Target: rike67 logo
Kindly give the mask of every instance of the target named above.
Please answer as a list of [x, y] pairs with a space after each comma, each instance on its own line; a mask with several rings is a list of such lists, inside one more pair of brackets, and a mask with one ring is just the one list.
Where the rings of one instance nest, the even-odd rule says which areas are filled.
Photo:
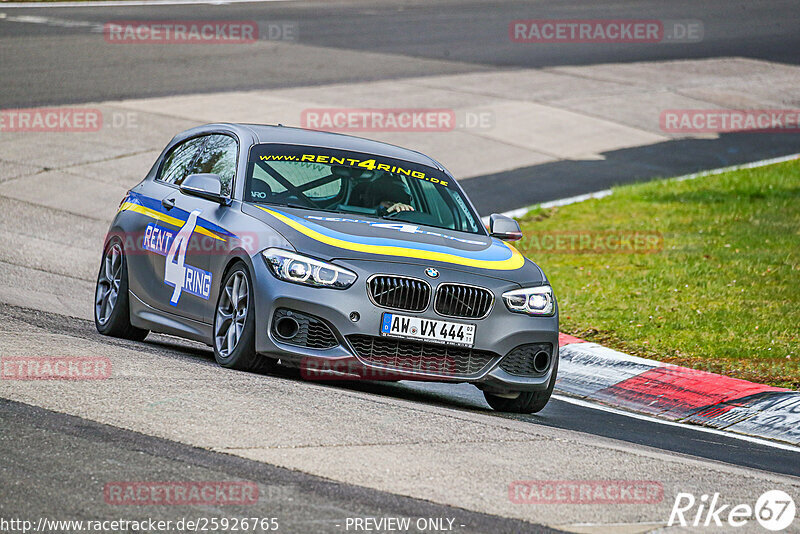
[[722, 502], [719, 492], [710, 496], [704, 493], [698, 500], [692, 493], [678, 493], [669, 518], [668, 526], [679, 525], [683, 527], [741, 527], [754, 519], [765, 529], [776, 532], [784, 530], [791, 526], [795, 518], [796, 508], [794, 501], [790, 495], [780, 490], [771, 490], [762, 494], [756, 501], [754, 507], [747, 503], [734, 504]]

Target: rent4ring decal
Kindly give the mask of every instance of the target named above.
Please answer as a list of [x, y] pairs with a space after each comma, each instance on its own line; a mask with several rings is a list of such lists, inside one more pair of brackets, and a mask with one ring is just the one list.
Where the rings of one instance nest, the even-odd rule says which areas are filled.
[[210, 293], [212, 276], [210, 272], [204, 270], [185, 263], [186, 254], [190, 239], [197, 225], [197, 220], [200, 210], [194, 210], [189, 216], [186, 222], [177, 233], [161, 227], [154, 223], [147, 224], [143, 241], [143, 248], [165, 257], [164, 283], [174, 287], [170, 301], [170, 305], [177, 306], [181, 295], [184, 291], [193, 295], [208, 300]]
[[349, 157], [324, 154], [304, 154], [277, 155], [273, 154], [267, 155], [261, 155], [259, 159], [266, 162], [273, 161], [307, 162], [331, 165], [341, 165], [362, 168], [368, 170], [377, 170], [384, 171], [396, 174], [401, 174], [447, 187], [450, 181], [446, 180], [441, 180], [422, 171], [404, 167], [399, 165], [379, 162], [374, 158], [364, 159]]

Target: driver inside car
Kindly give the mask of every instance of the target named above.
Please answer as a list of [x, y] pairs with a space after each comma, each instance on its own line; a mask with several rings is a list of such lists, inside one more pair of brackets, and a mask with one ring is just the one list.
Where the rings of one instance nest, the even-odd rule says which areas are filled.
[[366, 207], [373, 207], [380, 213], [390, 213], [408, 211], [414, 211], [411, 195], [407, 187], [399, 177], [389, 174], [384, 174], [371, 182], [367, 183], [365, 188], [361, 197], [362, 205]]

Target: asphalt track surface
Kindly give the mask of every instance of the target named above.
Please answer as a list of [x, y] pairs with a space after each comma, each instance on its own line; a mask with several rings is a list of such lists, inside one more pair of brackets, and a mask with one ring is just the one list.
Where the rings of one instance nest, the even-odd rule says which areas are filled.
[[[580, 406], [554, 398], [541, 413], [530, 415], [496, 414], [500, 417], [512, 418], [538, 424], [611, 438], [636, 444], [772, 472], [800, 477], [800, 463], [796, 452], [741, 440], [735, 435], [708, 434], [688, 425], [677, 427]], [[197, 358], [199, 360], [214, 360], [211, 348], [170, 336], [152, 334], [142, 343], [112, 340], [97, 333], [91, 322], [0, 304], [0, 317], [10, 315], [41, 327], [47, 327], [49, 331], [70, 336], [132, 345], [156, 354]], [[488, 407], [481, 392], [470, 384], [454, 385], [413, 382], [360, 382], [338, 381], [330, 387], [340, 387], [461, 410], [486, 411]], [[289, 380], [302, 380], [294, 370], [286, 369], [276, 375]]]
[[[428, 517], [453, 519], [459, 533], [480, 533], [559, 532], [553, 529], [521, 521], [478, 513], [346, 484], [333, 483], [322, 478], [140, 434], [0, 398], [0, 425], [2, 429], [4, 493], [0, 517], [104, 519], [109, 514], [105, 501], [103, 475], [131, 480], [243, 480], [259, 484], [259, 501], [257, 505], [199, 507], [190, 505], [163, 507], [156, 513], [129, 514], [121, 509], [118, 514], [131, 520], [153, 517], [161, 521], [203, 517], [253, 517], [278, 519], [279, 532], [342, 532], [346, 517]], [[59, 495], [58, 499], [41, 499], [44, 492]]]
[[[225, 90], [285, 87], [337, 82], [349, 82], [505, 68], [523, 68], [695, 58], [743, 57], [797, 64], [800, 60], [800, 11], [792, 0], [759, 3], [745, 0], [671, 1], [648, 0], [626, 3], [608, 1], [522, 2], [425, 1], [415, 0], [403, 2], [361, 1], [244, 3], [240, 4], [143, 7], [37, 8], [0, 8], [7, 17], [37, 16], [52, 20], [36, 23], [0, 21], [0, 60], [4, 67], [0, 107], [58, 104]], [[123, 46], [90, 47], [91, 25], [120, 20], [176, 20], [252, 20], [260, 23], [295, 22], [299, 31], [295, 42], [328, 50], [309, 56], [283, 49], [255, 55], [246, 46], [152, 46], [145, 51]], [[700, 43], [602, 44], [538, 44], [533, 47], [510, 42], [507, 26], [512, 20], [549, 18], [695, 20], [703, 22], [704, 34]], [[354, 65], [337, 58], [336, 50], [366, 51], [428, 61], [424, 63], [404, 61]], [[90, 24], [69, 26], [70, 21]]]
[[[612, 2], [570, 3], [423, 2], [383, 3], [370, 2], [235, 4], [223, 7], [210, 5], [108, 8], [5, 9], [0, 3], [0, 62], [3, 66], [0, 107], [24, 107], [225, 90], [301, 86], [509, 68], [706, 57], [739, 56], [789, 63], [800, 63], [800, 11], [792, 1], [759, 4], [739, 1], [679, 2], [647, 1], [621, 7]], [[456, 516], [467, 526], [463, 531], [494, 532], [534, 531], [540, 527], [323, 479], [261, 463], [199, 449], [3, 399], [0, 403], [0, 515], [73, 517], [83, 510], [83, 517], [104, 517], [98, 483], [98, 465], [110, 472], [124, 464], [128, 480], [245, 478], [275, 489], [262, 515], [279, 508], [298, 521], [288, 531], [341, 531], [335, 521], [346, 516]], [[713, 140], [686, 140], [616, 151], [601, 162], [558, 162], [534, 168], [545, 178], [537, 191], [525, 191], [512, 203], [500, 191], [508, 191], [530, 167], [466, 181], [467, 192], [482, 199], [482, 211], [496, 211], [602, 189], [616, 183], [684, 173], [798, 152], [798, 139], [789, 135], [742, 133], [721, 136]], [[675, 457], [698, 458], [785, 475], [800, 476], [798, 453], [686, 427], [668, 426], [554, 399], [541, 414], [513, 418], [529, 423], [655, 449]], [[69, 20], [95, 24], [124, 19], [213, 19], [221, 14], [228, 20], [300, 21], [299, 43], [316, 47], [314, 52], [276, 48], [276, 56], [253, 57], [246, 49], [184, 46], [135, 50], [122, 47], [93, 50], [89, 24], [66, 25]], [[507, 22], [520, 18], [608, 18], [612, 5], [615, 18], [695, 19], [705, 22], [705, 40], [694, 45], [602, 46], [537, 47], [535, 52], [507, 41]], [[479, 392], [472, 387], [423, 384], [340, 383], [332, 386], [431, 405], [437, 409], [485, 413], [488, 409]], [[101, 339], [90, 322], [1, 304], [0, 315], [26, 321], [72, 339]], [[195, 358], [199, 365], [213, 358], [209, 350], [162, 336], [152, 336], [142, 344], [114, 341], [168, 358]], [[395, 60], [348, 66], [337, 61], [339, 50], [375, 51], [395, 55]], [[159, 514], [219, 513], [187, 506]], [[47, 16], [45, 23], [11, 22], [7, 17]], [[301, 382], [289, 372], [281, 379]]]
[[[163, 520], [194, 516], [278, 516], [287, 532], [301, 532], [311, 527], [319, 532], [341, 532], [345, 517], [456, 517], [459, 532], [493, 532], [550, 531], [546, 527], [464, 510], [331, 481], [298, 472], [197, 448], [4, 399], [0, 401], [0, 451], [4, 498], [0, 500], [0, 517], [107, 518], [109, 507], [102, 500], [103, 483], [109, 480], [246, 480], [259, 483], [262, 497], [256, 507], [180, 506], [136, 509], [135, 515], [121, 509], [121, 518], [152, 516]], [[541, 413], [532, 415], [495, 414], [502, 417], [660, 450], [676, 457], [698, 458], [790, 476], [800, 476], [798, 452], [745, 441], [733, 435], [708, 434], [690, 426], [671, 426], [574, 404], [555, 397]], [[0, 318], [19, 320], [60, 336], [68, 343], [87, 340], [127, 347], [166, 359], [187, 359], [199, 366], [214, 360], [210, 348], [168, 336], [152, 334], [142, 343], [106, 338], [95, 332], [92, 322], [13, 306], [0, 305]], [[327, 387], [363, 392], [380, 397], [402, 399], [449, 411], [487, 413], [488, 408], [479, 391], [472, 386], [413, 383], [337, 382]], [[273, 376], [291, 383], [304, 383], [295, 371], [286, 369]]]
[[[144, 7], [0, 8], [0, 63], [3, 67], [0, 109], [234, 90], [283, 88], [510, 69], [680, 59], [743, 57], [792, 64], [800, 63], [800, 11], [792, 0], [779, 0], [765, 4], [739, 0], [608, 2], [479, 2], [461, 1], [429, 2], [416, 0], [407, 2], [284, 2]], [[800, 152], [800, 142], [795, 134], [736, 132], [709, 139], [681, 139], [609, 152], [600, 160], [565, 160], [493, 173], [465, 183], [465, 187], [481, 213], [501, 212], [546, 201], [602, 190], [612, 186], [733, 165]], [[508, 22], [519, 19], [605, 19], [612, 18], [699, 21], [703, 26], [703, 41], [691, 43], [611, 44], [520, 44], [509, 41]], [[246, 46], [96, 44], [103, 23], [124, 20], [249, 20], [264, 25], [289, 23], [298, 31], [291, 41], [273, 41], [256, 53]], [[526, 185], [532, 176], [537, 178], [537, 187]]]
[[[505, 417], [614, 439], [640, 445], [766, 471], [800, 477], [800, 464], [797, 452], [745, 441], [735, 435], [709, 434], [689, 425], [677, 427], [580, 406], [554, 398], [541, 413], [530, 415], [497, 414], [498, 417]], [[106, 338], [95, 332], [92, 322], [0, 304], [0, 317], [11, 316], [47, 329], [51, 332], [71, 337], [131, 345], [143, 350], [168, 357], [186, 357], [209, 361], [213, 360], [213, 353], [210, 347], [164, 335], [151, 334], [141, 343]], [[488, 407], [481, 392], [470, 384], [454, 385], [413, 382], [361, 382], [337, 381], [330, 387], [339, 387], [384, 396], [405, 399], [459, 410], [486, 411]], [[275, 375], [291, 381], [302, 381], [296, 370], [286, 369]]]

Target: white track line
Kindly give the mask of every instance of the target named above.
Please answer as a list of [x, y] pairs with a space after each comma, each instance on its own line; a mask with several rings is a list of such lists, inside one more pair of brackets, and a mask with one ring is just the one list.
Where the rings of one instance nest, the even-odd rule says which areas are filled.
[[673, 181], [683, 181], [705, 176], [714, 175], [736, 170], [756, 168], [792, 160], [800, 158], [800, 153], [796, 153], [790, 155], [762, 160], [754, 162], [737, 165], [699, 172], [681, 176], [669, 179]]
[[608, 196], [612, 194], [611, 188], [599, 191], [546, 202], [540, 204], [512, 210], [502, 213], [503, 215], [514, 218], [524, 216], [529, 211], [537, 206], [544, 209], [554, 207], [562, 206], [575, 203], [582, 202], [586, 200]]
[[680, 427], [691, 430], [728, 437], [761, 445], [794, 452], [800, 452], [800, 447], [750, 436], [729, 431], [721, 430], [713, 428], [670, 421], [638, 413], [626, 411], [601, 404], [558, 394], [553, 394], [552, 397], [558, 400], [579, 406], [603, 411], [663, 425]]
[[[800, 158], [800, 153], [790, 155], [762, 160], [753, 162], [719, 168], [680, 176], [666, 179], [666, 181], [682, 181], [744, 169], [756, 168], [792, 160]], [[612, 194], [612, 189], [606, 189], [595, 192], [546, 202], [512, 210], [502, 213], [502, 215], [514, 218], [523, 216], [529, 211], [537, 207], [544, 208], [556, 207], [576, 203], [595, 198], [602, 198]], [[488, 224], [488, 217], [484, 217], [484, 222]]]
[[87, 28], [91, 31], [97, 33], [102, 33], [104, 28], [102, 23], [83, 21], [31, 15], [21, 15], [17, 16], [4, 13], [0, 13], [0, 21], [12, 22], [28, 24], [41, 24], [54, 27], [77, 28]]
[[123, 0], [117, 1], [107, 0], [109, 1], [57, 2], [18, 2], [0, 3], [0, 8], [43, 8], [80, 7], [118, 7], [141, 6], [163, 6], [204, 4], [215, 5], [223, 5], [241, 3], [286, 2], [294, 0]]

